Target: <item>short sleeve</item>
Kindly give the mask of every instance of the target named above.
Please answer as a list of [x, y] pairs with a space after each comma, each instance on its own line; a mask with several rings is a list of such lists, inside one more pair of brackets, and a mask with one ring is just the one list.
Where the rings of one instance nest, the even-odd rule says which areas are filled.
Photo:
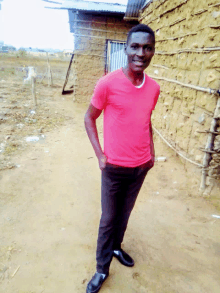
[[155, 95], [153, 109], [154, 110], [158, 100], [160, 93], [160, 86], [157, 84], [156, 94]]
[[95, 87], [91, 101], [92, 105], [97, 108], [97, 109], [102, 110], [105, 108], [107, 101], [107, 84], [104, 78], [101, 78], [97, 83]]

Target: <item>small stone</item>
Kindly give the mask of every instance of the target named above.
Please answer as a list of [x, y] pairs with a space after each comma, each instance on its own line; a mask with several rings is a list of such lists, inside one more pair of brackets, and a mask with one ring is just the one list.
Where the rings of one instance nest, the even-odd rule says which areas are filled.
[[197, 161], [201, 161], [202, 159], [202, 155], [196, 155], [195, 160]]
[[183, 111], [182, 114], [184, 117], [188, 117], [189, 119], [190, 115], [189, 113]]
[[166, 157], [160, 156], [162, 157], [158, 157], [157, 156], [156, 161], [160, 162], [164, 162], [168, 159]]
[[205, 118], [205, 114], [204, 113], [198, 118], [198, 122], [201, 124], [204, 124]]
[[193, 43], [192, 46], [192, 48], [198, 48], [198, 43]]
[[212, 14], [213, 17], [216, 18], [220, 16], [220, 11], [213, 11]]
[[179, 46], [180, 45], [184, 43], [184, 38], [180, 38], [178, 42]]
[[217, 59], [218, 55], [216, 53], [211, 56], [209, 58], [210, 61], [215, 61]]
[[20, 123], [16, 125], [19, 129], [23, 128], [24, 126], [24, 124]]
[[209, 83], [217, 79], [216, 75], [214, 73], [210, 72], [207, 77], [206, 79], [208, 83], [209, 81]]
[[184, 125], [184, 123], [178, 123], [177, 126], [178, 129], [183, 127]]
[[9, 140], [10, 138], [9, 134], [8, 136], [5, 137], [5, 140]]
[[[179, 79], [183, 78], [183, 77], [182, 73], [178, 73], [177, 76]], [[177, 89], [178, 91], [180, 90], [178, 89]], [[175, 91], [176, 93], [176, 90]]]

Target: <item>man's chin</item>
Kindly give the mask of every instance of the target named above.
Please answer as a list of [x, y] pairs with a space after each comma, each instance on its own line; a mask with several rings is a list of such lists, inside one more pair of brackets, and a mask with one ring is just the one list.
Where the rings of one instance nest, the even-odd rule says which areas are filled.
[[132, 69], [131, 67], [132, 71], [137, 72], [142, 72], [148, 67], [144, 66], [132, 66]]

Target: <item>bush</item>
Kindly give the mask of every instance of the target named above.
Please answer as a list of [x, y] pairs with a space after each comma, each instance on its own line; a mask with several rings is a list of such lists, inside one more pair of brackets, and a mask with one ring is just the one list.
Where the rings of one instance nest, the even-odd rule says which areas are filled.
[[25, 50], [19, 49], [18, 53], [17, 54], [18, 57], [23, 57], [27, 56], [27, 52]]

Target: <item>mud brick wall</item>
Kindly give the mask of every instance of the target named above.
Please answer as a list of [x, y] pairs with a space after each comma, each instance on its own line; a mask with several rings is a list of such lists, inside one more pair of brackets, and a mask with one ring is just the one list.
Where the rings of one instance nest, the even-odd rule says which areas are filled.
[[[198, 148], [205, 148], [207, 137], [207, 133], [199, 133], [198, 131], [210, 130], [210, 126], [216, 106], [218, 95], [211, 94], [181, 86], [176, 83], [158, 79], [163, 78], [180, 81], [185, 84], [189, 84], [207, 88], [219, 89], [220, 83], [220, 5], [219, 0], [178, 0], [174, 1], [162, 0], [160, 1], [154, 1], [147, 7], [141, 11], [139, 21], [150, 26], [156, 33], [156, 52], [151, 65], [147, 70], [148, 74], [154, 77], [161, 86], [161, 93], [157, 107], [153, 117], [153, 124], [169, 142], [189, 158], [198, 163], [203, 164], [204, 153]], [[196, 174], [201, 174], [199, 168]]]
[[[213, 159], [210, 164], [213, 168], [214, 169], [209, 170], [208, 176], [209, 174], [210, 178], [220, 181], [220, 152], [216, 154], [213, 154]], [[218, 135], [215, 140], [214, 144], [214, 148], [220, 150], [220, 135]], [[217, 132], [220, 132], [220, 123], [218, 123]]]
[[107, 47], [107, 40], [126, 41], [127, 33], [132, 26], [123, 20], [122, 17], [99, 15], [93, 15], [80, 12], [74, 14], [72, 18], [73, 20], [70, 24], [75, 37], [75, 54], [73, 62], [74, 93], [74, 100], [81, 103], [90, 101], [96, 82], [105, 74]]

